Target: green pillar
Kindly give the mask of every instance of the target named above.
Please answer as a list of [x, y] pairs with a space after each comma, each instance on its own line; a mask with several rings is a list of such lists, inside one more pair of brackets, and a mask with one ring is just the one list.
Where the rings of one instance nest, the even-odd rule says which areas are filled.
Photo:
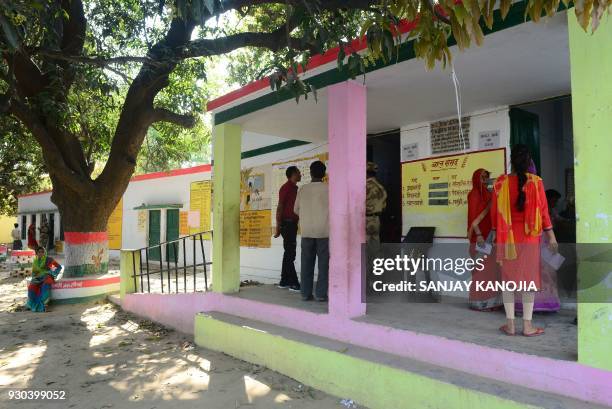
[[120, 298], [123, 299], [126, 294], [134, 293], [138, 291], [137, 286], [140, 286], [140, 277], [137, 277], [136, 284], [133, 276], [136, 273], [140, 273], [140, 251], [133, 254], [133, 250], [125, 249], [120, 250]]
[[240, 205], [240, 177], [241, 155], [241, 127], [233, 124], [222, 124], [214, 127], [213, 136], [213, 260], [213, 291], [227, 293], [239, 291], [240, 277], [239, 217]]
[[[612, 243], [612, 190], [609, 185], [612, 178], [612, 167], [609, 162], [612, 149], [612, 140], [609, 133], [612, 128], [612, 29], [612, 19], [605, 14], [595, 34], [585, 33], [578, 25], [574, 10], [570, 9], [568, 15], [574, 140], [577, 229], [577, 243]], [[588, 300], [600, 300], [611, 295], [602, 279], [611, 271], [609, 263], [584, 260], [585, 252], [579, 252], [578, 279], [580, 288], [589, 288], [578, 292], [578, 361], [584, 364], [612, 371], [612, 299], [607, 303], [593, 303]]]

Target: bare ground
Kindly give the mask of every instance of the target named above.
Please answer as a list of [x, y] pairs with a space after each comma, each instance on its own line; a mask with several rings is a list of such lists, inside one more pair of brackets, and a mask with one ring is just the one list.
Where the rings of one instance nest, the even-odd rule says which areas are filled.
[[[143, 408], [150, 409], [172, 408], [225, 409], [248, 408], [284, 408], [319, 409], [348, 407], [340, 399], [298, 383], [294, 380], [266, 368], [241, 361], [224, 354], [197, 347], [189, 336], [164, 328], [126, 313], [107, 302], [56, 306], [46, 313], [32, 313], [21, 309], [26, 297], [25, 283], [22, 279], [0, 278], [0, 404], [1, 408]], [[25, 388], [33, 390], [65, 390], [68, 400], [58, 402], [24, 401], [7, 401], [8, 391], [13, 388]]]

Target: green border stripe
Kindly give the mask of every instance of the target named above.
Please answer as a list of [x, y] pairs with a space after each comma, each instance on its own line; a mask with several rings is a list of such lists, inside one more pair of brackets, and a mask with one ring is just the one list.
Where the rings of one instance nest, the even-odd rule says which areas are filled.
[[309, 142], [297, 140], [290, 140], [288, 141], [279, 143], [247, 151], [241, 153], [241, 158], [244, 159], [253, 157], [282, 150], [304, 145], [311, 143]]
[[[288, 90], [275, 91], [220, 112], [214, 115], [214, 123], [218, 125], [257, 111], [262, 109], [294, 98], [294, 95]], [[500, 10], [494, 10], [494, 24], [492, 29], [488, 29], [482, 19], [480, 24], [483, 29], [483, 33], [486, 35], [519, 25], [529, 20], [529, 17], [525, 18], [526, 1], [521, 1], [512, 5], [506, 19], [502, 20]], [[321, 89], [331, 85], [345, 81], [351, 78], [346, 64], [340, 69], [335, 67], [327, 71], [309, 78], [305, 80], [306, 83], [314, 85], [316, 89]], [[390, 62], [378, 61], [373, 65], [366, 67], [366, 73], [378, 70], [397, 63], [406, 61], [415, 58], [413, 43], [414, 39], [401, 45], [398, 54], [397, 58]], [[452, 35], [448, 41], [448, 45], [452, 46], [456, 45], [456, 41]], [[566, 9], [561, 2], [558, 11]]]

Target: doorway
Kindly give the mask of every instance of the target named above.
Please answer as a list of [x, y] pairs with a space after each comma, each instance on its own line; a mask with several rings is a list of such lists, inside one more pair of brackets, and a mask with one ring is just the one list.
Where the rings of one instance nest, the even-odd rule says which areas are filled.
[[[161, 236], [161, 210], [149, 210], [148, 225], [148, 247], [154, 246], [160, 244]], [[149, 251], [149, 260], [161, 261], [161, 252], [159, 247], [155, 248], [151, 248]]]
[[[538, 175], [542, 177], [549, 204], [549, 211], [558, 243], [576, 243], [576, 229], [574, 175], [574, 158], [571, 95], [517, 105], [510, 109], [511, 147], [519, 143], [527, 145], [530, 149]], [[570, 304], [575, 296], [576, 282], [575, 266], [576, 256], [572, 246], [563, 246], [565, 261], [555, 275], [562, 304], [564, 300]], [[536, 312], [538, 302], [536, 297]]]
[[47, 250], [53, 250], [55, 247], [55, 215], [54, 213], [50, 213], [46, 216], [48, 216], [49, 230], [49, 237], [47, 246]]
[[367, 161], [373, 162], [378, 165], [377, 179], [383, 186], [387, 193], [387, 204], [385, 209], [380, 216], [381, 224], [381, 242], [390, 243], [397, 243], [401, 242], [402, 227], [401, 204], [401, 171], [400, 154], [401, 150], [400, 133], [400, 129], [376, 134], [369, 134], [367, 140]]
[[[179, 238], [179, 209], [166, 209], [166, 241], [170, 241], [175, 240]], [[167, 259], [171, 262], [178, 262], [179, 246], [179, 242], [175, 242], [167, 245]]]

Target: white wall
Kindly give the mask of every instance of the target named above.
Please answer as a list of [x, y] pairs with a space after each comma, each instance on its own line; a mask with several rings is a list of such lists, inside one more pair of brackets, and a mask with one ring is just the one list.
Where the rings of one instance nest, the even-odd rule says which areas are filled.
[[[507, 157], [506, 161], [509, 168], [510, 144], [510, 130], [509, 109], [507, 106], [503, 106], [470, 113], [465, 113], [464, 116], [470, 116], [470, 129], [468, 137], [470, 142], [470, 148], [465, 151], [474, 151], [479, 150], [479, 133], [485, 131], [500, 130], [500, 143], [498, 147], [505, 147]], [[461, 153], [461, 151], [447, 152], [433, 156], [431, 152], [430, 122], [406, 125], [401, 128], [401, 146], [413, 143], [418, 143], [418, 159]], [[435, 242], [468, 242], [464, 239], [436, 239]], [[410, 227], [406, 221], [402, 221], [402, 234], [405, 235]], [[438, 120], [454, 119], [452, 118], [439, 118]]]
[[[241, 280], [250, 279], [266, 283], [274, 283], [279, 281], [283, 254], [283, 242], [282, 237], [271, 239], [271, 248], [255, 248], [241, 247], [240, 255], [241, 259]], [[269, 164], [276, 162], [283, 162], [302, 157], [314, 156], [320, 153], [327, 152], [328, 148], [327, 143], [317, 143], [315, 144], [309, 144], [270, 153], [242, 160], [242, 168], [252, 167]], [[298, 236], [297, 241], [296, 270], [300, 272], [300, 237]], [[276, 212], [276, 209], [271, 209], [272, 213], [273, 225]], [[271, 192], [274, 196], [279, 192]]]
[[[191, 182], [211, 179], [211, 173], [208, 171], [176, 176], [163, 177], [152, 179], [131, 181], [123, 197], [122, 249], [136, 249], [148, 247], [148, 216], [144, 231], [138, 231], [138, 211], [133, 208], [143, 205], [160, 205], [179, 204], [183, 206], [180, 210], [185, 211], [189, 210], [190, 200], [190, 186]], [[161, 242], [166, 241], [166, 209], [161, 210]], [[205, 249], [207, 257], [210, 257], [210, 242], [205, 240]], [[191, 263], [193, 251], [187, 250], [187, 261]], [[179, 262], [182, 262], [183, 250], [179, 249]], [[111, 251], [111, 254], [118, 254], [118, 251]]]

